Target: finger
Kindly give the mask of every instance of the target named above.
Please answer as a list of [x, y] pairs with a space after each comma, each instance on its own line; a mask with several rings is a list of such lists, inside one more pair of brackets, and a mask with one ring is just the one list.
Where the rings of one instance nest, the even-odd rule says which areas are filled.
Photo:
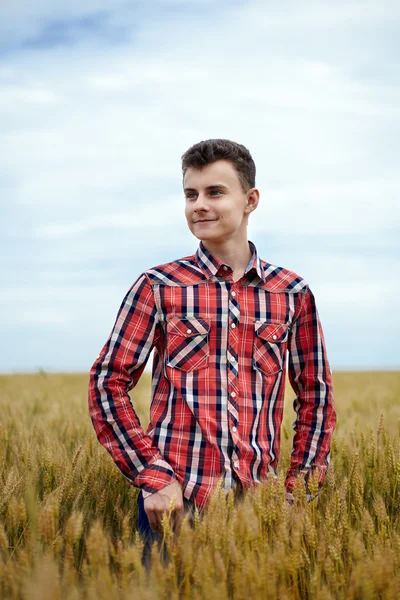
[[161, 529], [161, 524], [157, 514], [153, 511], [151, 511], [148, 516], [149, 523], [151, 528], [154, 533], [159, 533]]
[[154, 534], [158, 532], [158, 526], [157, 522], [149, 520], [150, 527]]
[[150, 526], [154, 532], [162, 532], [162, 525], [161, 521], [163, 516], [163, 511], [159, 509], [155, 508], [148, 508], [150, 509], [145, 509], [150, 525]]
[[153, 532], [156, 525], [155, 516], [152, 510], [146, 509], [146, 505], [144, 509], [144, 510], [151, 529], [152, 529]]
[[175, 530], [178, 534], [185, 516], [185, 510], [183, 504], [179, 509], [175, 511], [174, 517], [175, 525]]
[[184, 517], [183, 513], [178, 513], [176, 516], [174, 530], [177, 535], [179, 535], [183, 521]]
[[180, 534], [182, 522], [182, 520], [179, 514], [175, 513], [172, 517], [172, 521], [171, 526], [175, 541], [176, 541]]
[[175, 530], [178, 522], [179, 517], [178, 516], [179, 514], [176, 510], [172, 511], [170, 515], [170, 519], [171, 527], [173, 531]]

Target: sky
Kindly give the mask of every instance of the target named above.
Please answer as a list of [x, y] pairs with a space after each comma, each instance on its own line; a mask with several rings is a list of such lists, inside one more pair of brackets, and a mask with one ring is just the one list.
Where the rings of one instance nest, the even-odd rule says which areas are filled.
[[246, 145], [256, 162], [260, 205], [249, 221], [249, 234], [263, 260], [294, 271], [306, 280], [315, 296], [332, 369], [394, 369], [399, 367], [399, 210], [400, 3], [396, 0], [319, 1], [167, 0], [30, 2], [24, 0], [0, 4], [0, 231], [1, 281], [0, 298], [1, 372], [88, 371], [110, 333], [124, 295], [143, 270], [196, 252], [198, 240], [189, 233], [185, 219], [180, 157], [193, 143], [210, 138], [228, 138]]

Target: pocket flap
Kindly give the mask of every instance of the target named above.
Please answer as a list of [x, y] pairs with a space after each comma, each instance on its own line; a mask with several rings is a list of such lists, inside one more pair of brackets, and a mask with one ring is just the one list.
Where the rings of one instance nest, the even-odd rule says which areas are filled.
[[199, 335], [205, 335], [209, 333], [210, 329], [210, 319], [203, 317], [185, 317], [175, 316], [168, 319], [166, 325], [166, 329], [169, 334], [173, 334], [188, 337]]
[[255, 321], [255, 332], [258, 337], [269, 342], [273, 343], [277, 343], [286, 341], [288, 334], [289, 329], [287, 324], [281, 323], [274, 323], [262, 321]]

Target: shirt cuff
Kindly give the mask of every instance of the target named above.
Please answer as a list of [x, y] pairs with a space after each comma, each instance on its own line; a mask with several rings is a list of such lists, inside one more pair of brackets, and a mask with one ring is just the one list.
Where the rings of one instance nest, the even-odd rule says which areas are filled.
[[141, 488], [144, 498], [162, 489], [177, 480], [177, 478], [172, 468], [164, 459], [160, 458], [149, 464], [137, 475], [133, 483], [137, 487]]

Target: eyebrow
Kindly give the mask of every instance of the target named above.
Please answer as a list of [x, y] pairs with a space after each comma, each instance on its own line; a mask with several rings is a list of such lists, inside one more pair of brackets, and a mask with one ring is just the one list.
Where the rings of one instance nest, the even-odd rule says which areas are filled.
[[[223, 184], [212, 184], [214, 185], [210, 185], [205, 188], [206, 190], [219, 189], [223, 189], [228, 190], [229, 188]], [[184, 192], [193, 191], [198, 191], [194, 188], [184, 188]]]

